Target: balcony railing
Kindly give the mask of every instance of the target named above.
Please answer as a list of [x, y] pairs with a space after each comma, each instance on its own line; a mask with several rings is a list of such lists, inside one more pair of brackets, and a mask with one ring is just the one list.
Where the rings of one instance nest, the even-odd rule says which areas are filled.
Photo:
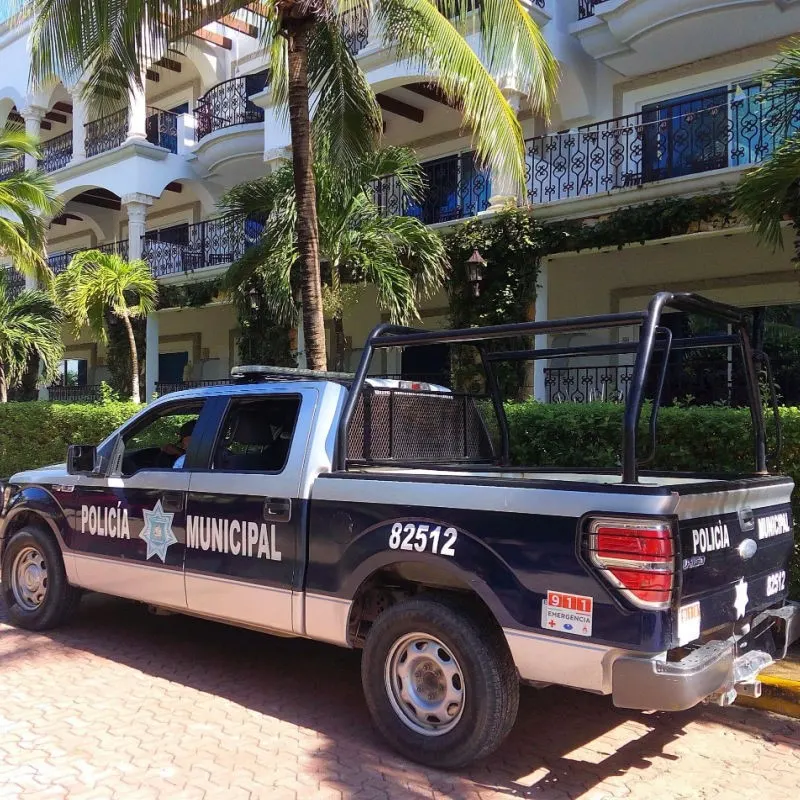
[[101, 399], [101, 384], [88, 384], [90, 385], [76, 386], [52, 385], [48, 387], [48, 396], [50, 401], [57, 402], [99, 402]]
[[263, 90], [268, 85], [268, 74], [263, 72], [252, 75], [243, 76], [231, 79], [219, 84], [211, 89], [198, 100], [195, 110], [197, 137], [198, 141], [214, 131], [237, 125], [264, 122], [264, 109], [252, 102], [249, 97]]
[[546, 400], [551, 403], [568, 402], [624, 402], [633, 374], [633, 367], [628, 365], [601, 365], [597, 366], [548, 368], [544, 369], [545, 377]]
[[231, 383], [231, 379], [219, 379], [217, 380], [195, 380], [176, 382], [157, 382], [155, 386], [155, 393], [159, 396], [173, 392], [182, 391], [187, 389], [198, 388], [209, 386], [226, 385]]
[[71, 130], [67, 132], [42, 143], [41, 147], [42, 157], [38, 162], [39, 168], [48, 173], [56, 170], [61, 169], [69, 164], [72, 158], [73, 148], [73, 135]]
[[470, 217], [488, 208], [491, 191], [491, 177], [488, 169], [480, 169], [475, 165], [474, 154], [469, 152], [422, 163], [426, 187], [421, 198], [410, 198], [401, 188], [394, 176], [386, 176], [373, 183], [374, 200], [383, 213], [417, 217], [427, 225]]
[[800, 94], [794, 93], [767, 100], [761, 99], [761, 86], [754, 85], [743, 89], [713, 93], [703, 97], [656, 105], [643, 112], [585, 126], [574, 131], [548, 135], [526, 140], [526, 174], [529, 202], [536, 204], [587, 196], [655, 181], [730, 167], [745, 166], [762, 162], [788, 136], [800, 129]]
[[369, 16], [363, 8], [343, 15], [341, 19], [342, 33], [346, 43], [347, 48], [351, 55], [355, 56], [368, 45], [369, 37]]
[[128, 109], [122, 109], [109, 115], [100, 118], [85, 125], [85, 147], [87, 157], [91, 157], [115, 148], [121, 146], [126, 139], [128, 126]]
[[4, 272], [4, 277], [6, 289], [6, 294], [9, 299], [16, 298], [25, 288], [25, 277], [19, 272], [11, 266], [0, 267]]
[[148, 115], [146, 121], [146, 138], [150, 143], [164, 148], [173, 153], [177, 153], [178, 117], [174, 113], [154, 108], [148, 108]]
[[97, 250], [104, 253], [116, 253], [124, 259], [128, 260], [129, 248], [129, 244], [128, 240], [120, 240], [120, 241], [108, 243], [89, 248], [81, 248], [58, 252], [50, 254], [47, 259], [50, 268], [54, 275], [58, 275], [65, 271], [72, 259], [77, 253], [84, 252], [88, 250]]
[[0, 180], [4, 180], [23, 171], [24, 169], [24, 156], [21, 155], [14, 158], [5, 159], [0, 162]]
[[606, 0], [578, 0], [578, 13], [579, 19], [585, 19], [594, 16], [595, 7]]
[[208, 220], [192, 225], [181, 225], [147, 232], [143, 242], [143, 258], [149, 263], [153, 275], [157, 277], [179, 274], [210, 267], [226, 265], [241, 257], [247, 248], [258, 242], [263, 225], [255, 220], [228, 216]]
[[101, 252], [109, 254], [116, 254], [126, 260], [129, 258], [129, 242], [127, 239], [103, 244], [93, 248]]

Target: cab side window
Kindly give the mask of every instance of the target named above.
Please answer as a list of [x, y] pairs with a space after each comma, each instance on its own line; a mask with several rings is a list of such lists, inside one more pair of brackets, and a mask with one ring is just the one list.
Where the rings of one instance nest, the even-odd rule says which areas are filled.
[[288, 458], [300, 404], [300, 396], [283, 396], [248, 400], [236, 400], [232, 402], [222, 426], [220, 437], [215, 448], [212, 465], [212, 469], [235, 472], [259, 472], [278, 473], [283, 470]]
[[123, 436], [124, 446], [122, 461], [122, 475], [129, 476], [142, 469], [178, 469], [183, 468], [184, 459], [190, 445], [194, 428], [203, 406], [202, 402], [168, 406], [155, 416], [149, 416]]

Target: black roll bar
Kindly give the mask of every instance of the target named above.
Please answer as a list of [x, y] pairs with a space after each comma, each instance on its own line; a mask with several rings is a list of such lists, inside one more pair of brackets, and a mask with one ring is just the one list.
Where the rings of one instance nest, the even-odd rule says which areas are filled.
[[[747, 315], [737, 308], [695, 294], [662, 292], [653, 296], [646, 311], [628, 312], [451, 330], [429, 331], [384, 323], [375, 327], [368, 337], [341, 416], [336, 445], [336, 469], [345, 470], [347, 466], [348, 428], [365, 383], [373, 356], [377, 349], [432, 344], [475, 344], [487, 377], [487, 387], [500, 425], [501, 447], [500, 461], [504, 464], [509, 462], [509, 431], [501, 395], [493, 365], [498, 362], [534, 360], [565, 355], [578, 356], [635, 353], [634, 371], [625, 405], [622, 442], [622, 482], [634, 484], [638, 482], [637, 431], [643, 406], [645, 384], [654, 352], [729, 346], [741, 347], [745, 369], [747, 392], [754, 432], [754, 454], [757, 473], [766, 473], [766, 438], [754, 355], [747, 330]], [[482, 342], [541, 334], [564, 333], [626, 326], [637, 322], [641, 327], [638, 343], [531, 349], [527, 350], [486, 352]], [[660, 324], [665, 308], [703, 315], [730, 324], [736, 334], [703, 336], [675, 339]], [[662, 364], [653, 414], [657, 415], [667, 367]], [[651, 448], [648, 459], [654, 455], [656, 418], [651, 418], [650, 432]]]

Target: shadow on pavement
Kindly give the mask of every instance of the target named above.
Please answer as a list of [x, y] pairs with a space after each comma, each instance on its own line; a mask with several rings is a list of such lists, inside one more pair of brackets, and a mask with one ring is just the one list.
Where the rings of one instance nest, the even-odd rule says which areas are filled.
[[[79, 655], [80, 650], [201, 692], [221, 697], [248, 710], [323, 734], [323, 746], [311, 755], [329, 782], [351, 797], [354, 785], [363, 785], [364, 772], [371, 772], [391, 796], [431, 797], [431, 788], [455, 799], [491, 790], [518, 797], [557, 798], [580, 796], [608, 778], [651, 769], [651, 758], [672, 759], [663, 749], [681, 736], [686, 723], [713, 712], [702, 708], [679, 714], [646, 714], [615, 709], [608, 698], [557, 688], [539, 690], [523, 689], [519, 718], [509, 738], [494, 756], [457, 774], [412, 765], [394, 754], [372, 727], [360, 688], [360, 653], [299, 639], [284, 639], [182, 616], [154, 616], [139, 604], [99, 595], [87, 595], [72, 625], [42, 636], [11, 629], [0, 631], [4, 654], [0, 666], [33, 656], [51, 641]], [[0, 621], [5, 621], [5, 609], [0, 608]]]

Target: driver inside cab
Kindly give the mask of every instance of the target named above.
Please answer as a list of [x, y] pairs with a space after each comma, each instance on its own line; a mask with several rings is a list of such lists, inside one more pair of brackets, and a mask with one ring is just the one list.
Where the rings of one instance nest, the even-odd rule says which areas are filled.
[[197, 420], [190, 420], [182, 424], [178, 431], [178, 444], [166, 443], [161, 449], [165, 454], [178, 456], [172, 465], [172, 469], [179, 469], [183, 467], [186, 453], [190, 444], [191, 437]]

